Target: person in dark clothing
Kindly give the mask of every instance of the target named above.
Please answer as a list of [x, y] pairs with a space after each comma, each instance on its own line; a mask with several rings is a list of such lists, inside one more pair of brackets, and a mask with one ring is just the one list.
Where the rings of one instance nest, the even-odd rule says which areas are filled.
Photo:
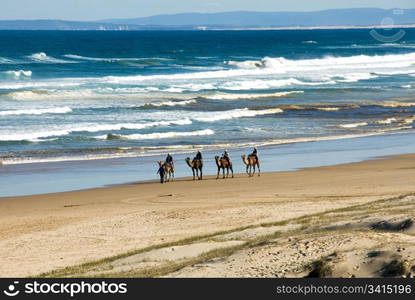
[[200, 151], [198, 151], [195, 157], [195, 159], [202, 160], [202, 155]]
[[161, 166], [160, 166], [157, 172], [158, 175], [159, 173], [160, 177], [160, 183], [164, 184], [162, 183], [164, 183], [165, 175], [165, 169], [163, 165]]
[[166, 158], [165, 162], [171, 164], [173, 167], [173, 158], [169, 153]]
[[251, 155], [254, 156], [258, 161], [258, 152], [256, 148], [255, 147]]
[[223, 158], [227, 160], [228, 162], [229, 164], [230, 162], [230, 158], [229, 154], [227, 150], [225, 150], [223, 156]]

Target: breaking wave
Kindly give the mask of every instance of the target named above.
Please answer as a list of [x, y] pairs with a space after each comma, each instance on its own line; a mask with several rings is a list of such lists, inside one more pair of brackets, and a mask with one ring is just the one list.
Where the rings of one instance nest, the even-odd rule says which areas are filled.
[[142, 106], [158, 107], [169, 106], [167, 107], [181, 106], [185, 106], [189, 104], [192, 104], [198, 102], [195, 100], [187, 100], [183, 101], [167, 101], [156, 103], [147, 103]]
[[12, 70], [11, 71], [7, 71], [3, 72], [2, 73], [6, 75], [7, 78], [12, 79], [18, 80], [19, 79], [23, 79], [30, 78], [32, 75], [32, 71], [28, 70], [15, 70], [17, 71]]
[[52, 57], [48, 56], [47, 54], [43, 52], [38, 52], [40, 53], [35, 53], [27, 57], [33, 61], [41, 63], [50, 63], [54, 64], [67, 63], [73, 63], [73, 61], [70, 61], [59, 59]]
[[32, 115], [53, 114], [64, 114], [72, 112], [72, 109], [69, 107], [56, 107], [54, 108], [48, 108], [34, 109], [14, 110], [0, 111], [0, 116], [23, 115]]
[[203, 130], [194, 131], [186, 132], [165, 132], [159, 133], [139, 134], [123, 135], [111, 134], [95, 137], [99, 139], [116, 140], [120, 139], [137, 140], [144, 140], [163, 139], [183, 137], [196, 136], [205, 136], [212, 135], [216, 132], [210, 129]]
[[355, 128], [363, 126], [367, 126], [369, 124], [366, 122], [360, 122], [356, 123], [344, 124], [339, 125], [339, 127], [344, 128]]
[[220, 112], [213, 112], [207, 117], [205, 112], [202, 116], [197, 116], [193, 117], [194, 120], [202, 122], [213, 122], [222, 120], [226, 120], [236, 118], [251, 117], [263, 115], [267, 115], [283, 113], [283, 110], [279, 108], [270, 109], [262, 110], [250, 110], [247, 108], [242, 109], [237, 109], [228, 111]]
[[231, 100], [250, 99], [269, 98], [282, 97], [293, 94], [298, 94], [305, 93], [302, 91], [292, 91], [288, 92], [280, 92], [272, 93], [245, 94], [239, 94], [223, 93], [219, 93], [211, 95], [203, 96], [202, 97], [206, 99], [217, 100]]
[[100, 124], [88, 123], [80, 125], [76, 125], [74, 124], [65, 126], [61, 126], [62, 129], [57, 129], [53, 128], [49, 130], [41, 129], [36, 131], [28, 132], [17, 132], [0, 134], [0, 141], [27, 141], [38, 142], [42, 141], [41, 138], [45, 138], [63, 136], [78, 132], [89, 132], [112, 131], [117, 131], [125, 129], [144, 129], [154, 127], [163, 126], [178, 125], [188, 125], [193, 123], [190, 119], [182, 119], [184, 120], [168, 121], [163, 121], [143, 123], [134, 123], [112, 124]]

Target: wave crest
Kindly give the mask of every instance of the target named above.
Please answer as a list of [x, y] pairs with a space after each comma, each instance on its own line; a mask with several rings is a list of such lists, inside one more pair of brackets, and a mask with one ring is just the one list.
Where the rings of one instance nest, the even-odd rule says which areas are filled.
[[213, 112], [212, 111], [211, 116], [204, 116], [207, 115], [201, 116], [197, 116], [193, 117], [194, 120], [202, 122], [212, 122], [236, 118], [251, 117], [263, 115], [267, 115], [283, 113], [283, 110], [279, 108], [268, 109], [264, 110], [250, 110], [247, 108], [243, 108], [245, 109], [237, 109], [228, 111], [220, 112]]
[[12, 71], [7, 71], [3, 72], [5, 75], [11, 79], [16, 79], [14, 80], [30, 78], [32, 75], [32, 71], [28, 70], [10, 70]]
[[53, 107], [55, 108], [50, 108], [32, 109], [18, 110], [14, 110], [0, 111], [0, 116], [22, 115], [32, 115], [53, 114], [64, 114], [72, 112], [72, 109], [69, 107]]
[[261, 93], [255, 94], [237, 94], [223, 93], [219, 93], [211, 95], [203, 96], [202, 97], [206, 99], [217, 100], [230, 100], [251, 99], [267, 98], [278, 97], [282, 97], [293, 94], [298, 94], [305, 93], [302, 91], [290, 91], [288, 92], [281, 92], [271, 93], [265, 94], [267, 93], [259, 94]]
[[203, 130], [194, 131], [186, 132], [165, 132], [159, 133], [139, 134], [123, 135], [111, 134], [95, 137], [99, 139], [116, 140], [121, 140], [125, 139], [130, 140], [145, 140], [162, 139], [166, 139], [182, 137], [195, 136], [205, 136], [212, 135], [216, 132], [210, 129]]
[[51, 63], [55, 64], [66, 63], [75, 63], [72, 61], [70, 61], [59, 59], [52, 57], [48, 56], [47, 54], [43, 52], [38, 52], [40, 53], [35, 53], [28, 56], [28, 58], [32, 60], [33, 61], [41, 63]]

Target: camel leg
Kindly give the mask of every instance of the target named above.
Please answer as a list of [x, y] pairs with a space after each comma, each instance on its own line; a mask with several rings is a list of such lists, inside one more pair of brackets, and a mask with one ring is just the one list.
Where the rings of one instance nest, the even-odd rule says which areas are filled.
[[232, 173], [232, 178], [234, 178], [233, 167], [231, 165], [230, 169]]
[[220, 169], [218, 166], [217, 177], [216, 179], [220, 178], [219, 177]]
[[203, 178], [202, 168], [201, 170], [200, 168], [200, 180], [204, 179]]
[[195, 180], [195, 169], [192, 168], [193, 176], [193, 180]]
[[223, 170], [223, 179], [225, 179], [225, 168], [221, 169]]

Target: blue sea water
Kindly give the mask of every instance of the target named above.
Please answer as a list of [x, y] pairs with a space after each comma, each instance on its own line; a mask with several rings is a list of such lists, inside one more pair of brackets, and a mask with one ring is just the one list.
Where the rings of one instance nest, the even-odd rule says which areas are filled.
[[[383, 43], [374, 39], [366, 29], [346, 30], [223, 31], [72, 32], [54, 31], [0, 31], [0, 161], [6, 164], [160, 155], [166, 153], [188, 153], [196, 150], [229, 149], [348, 138], [412, 131], [415, 118], [415, 29], [405, 29], [405, 37], [393, 43]], [[385, 35], [393, 34], [384, 30]]]

